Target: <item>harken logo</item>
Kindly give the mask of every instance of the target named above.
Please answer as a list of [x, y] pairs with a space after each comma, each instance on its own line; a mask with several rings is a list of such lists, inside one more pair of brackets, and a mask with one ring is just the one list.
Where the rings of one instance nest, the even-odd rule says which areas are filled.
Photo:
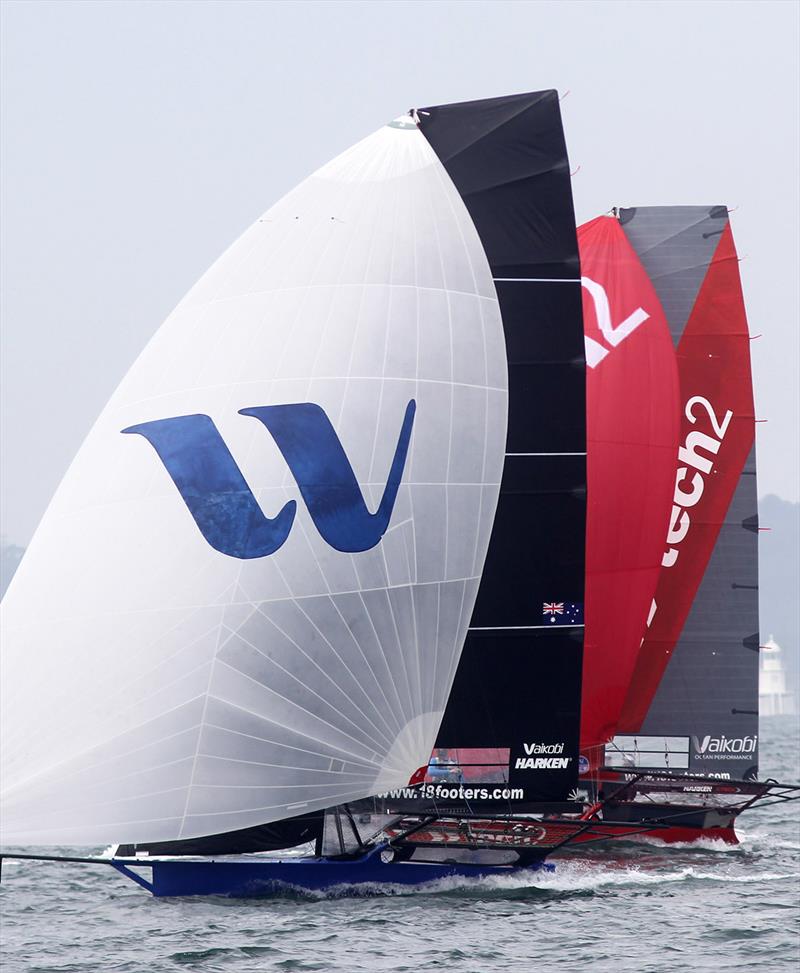
[[525, 757], [518, 757], [515, 762], [515, 770], [563, 770], [568, 768], [572, 758], [562, 756], [565, 746], [564, 742], [554, 743], [536, 742], [538, 743], [525, 743], [523, 746]]
[[718, 736], [707, 735], [701, 738], [696, 736], [692, 737], [696, 758], [701, 759], [733, 759], [751, 757], [756, 751], [758, 739], [758, 735], [730, 738], [724, 735]]
[[[308, 403], [256, 407], [239, 410], [241, 415], [258, 419], [273, 437], [296, 482], [316, 528], [327, 543], [336, 550], [355, 554], [377, 546], [388, 527], [406, 462], [416, 408], [415, 400], [408, 401], [385, 487], [376, 512], [369, 512], [351, 465], [328, 416], [319, 405]], [[288, 538], [296, 513], [296, 500], [287, 501], [273, 518], [264, 514], [210, 415], [198, 414], [157, 420], [130, 426], [121, 432], [142, 435], [155, 449], [206, 541], [215, 549], [229, 556], [244, 559], [265, 557], [277, 551]]]

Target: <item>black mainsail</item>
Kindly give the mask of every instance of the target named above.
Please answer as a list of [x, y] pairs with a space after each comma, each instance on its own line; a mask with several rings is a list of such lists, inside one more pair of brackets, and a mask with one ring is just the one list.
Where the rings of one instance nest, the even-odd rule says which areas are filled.
[[[586, 480], [585, 371], [579, 259], [568, 161], [557, 92], [541, 92], [420, 110], [420, 126], [461, 195], [477, 229], [493, 274], [502, 315], [508, 361], [509, 423], [501, 490], [480, 589], [436, 746], [464, 781], [498, 780], [506, 758], [508, 785], [521, 791], [514, 805], [566, 801], [577, 780], [583, 625]], [[482, 773], [480, 751], [495, 773]]]

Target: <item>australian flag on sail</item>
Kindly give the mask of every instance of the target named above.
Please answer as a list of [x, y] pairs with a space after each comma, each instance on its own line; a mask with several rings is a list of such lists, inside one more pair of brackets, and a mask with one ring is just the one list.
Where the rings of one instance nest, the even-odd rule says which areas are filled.
[[546, 624], [563, 625], [578, 625], [584, 623], [584, 608], [583, 603], [559, 602], [543, 602], [543, 618]]

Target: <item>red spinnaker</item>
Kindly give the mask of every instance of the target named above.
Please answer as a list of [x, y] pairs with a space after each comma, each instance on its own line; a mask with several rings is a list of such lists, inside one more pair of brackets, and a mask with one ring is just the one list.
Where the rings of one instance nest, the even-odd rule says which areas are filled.
[[[680, 377], [680, 449], [673, 461], [672, 481], [674, 492], [661, 573], [655, 597], [657, 608], [647, 633], [626, 698], [620, 725], [629, 733], [640, 730], [685, 624], [716, 543], [754, 439], [754, 414], [748, 331], [735, 248], [730, 227], [727, 221], [680, 340], [677, 351]], [[726, 622], [712, 603], [706, 606], [706, 628], [721, 638]]]
[[601, 216], [578, 229], [581, 265], [587, 364], [587, 505], [585, 638], [581, 730], [581, 751], [595, 767], [602, 761], [602, 750], [593, 749], [609, 740], [614, 734], [640, 650], [658, 581], [671, 509], [679, 431], [679, 382], [674, 348], [662, 306], [648, 276], [616, 219]]

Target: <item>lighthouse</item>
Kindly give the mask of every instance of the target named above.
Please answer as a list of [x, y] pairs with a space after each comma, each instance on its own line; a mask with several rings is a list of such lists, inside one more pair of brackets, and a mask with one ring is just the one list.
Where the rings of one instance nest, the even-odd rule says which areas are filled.
[[761, 716], [790, 715], [796, 713], [794, 694], [786, 689], [786, 674], [783, 664], [781, 648], [771, 635], [769, 640], [760, 647], [759, 692], [759, 708]]

